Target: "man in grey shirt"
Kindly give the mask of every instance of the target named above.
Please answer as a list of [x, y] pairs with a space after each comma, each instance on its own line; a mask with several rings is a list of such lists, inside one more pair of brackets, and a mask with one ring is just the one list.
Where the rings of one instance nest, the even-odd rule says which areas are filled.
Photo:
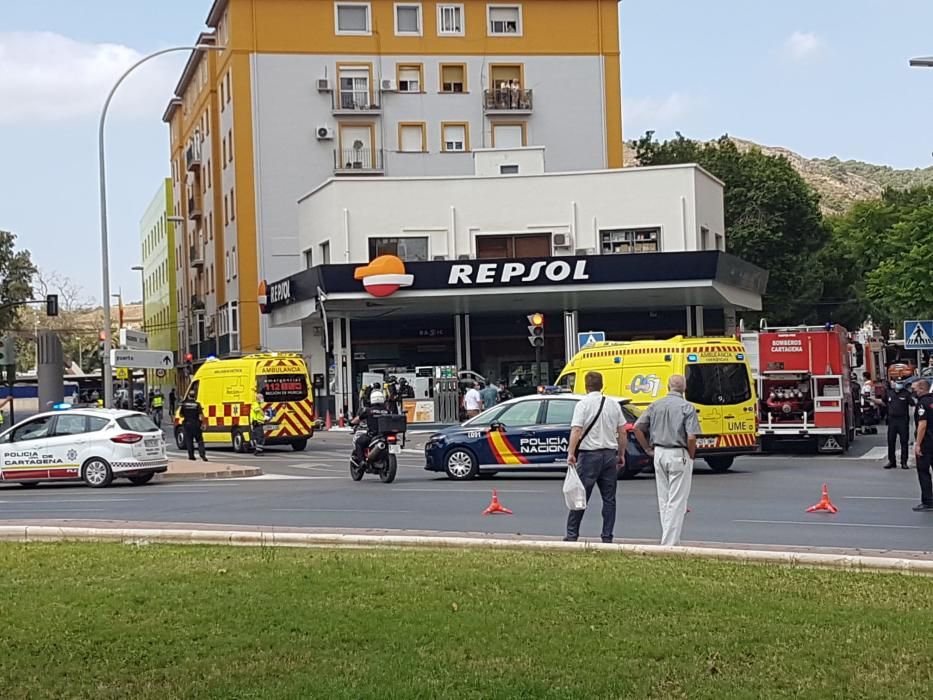
[[[672, 375], [668, 382], [668, 396], [653, 402], [635, 423], [635, 437], [648, 455], [654, 457], [655, 475], [662, 531], [661, 546], [675, 546], [679, 544], [691, 486], [693, 466], [697, 443], [696, 438], [701, 431], [695, 407], [685, 399], [686, 379], [681, 375]], [[645, 432], [650, 433], [650, 446], [646, 436]]]
[[[624, 416], [617, 401], [602, 396], [603, 378], [599, 372], [588, 372], [584, 378], [587, 395], [576, 404], [571, 422], [571, 431], [568, 449], [568, 468], [576, 468], [585, 489], [587, 502], [592, 492], [594, 485], [598, 485], [603, 502], [601, 540], [605, 543], [612, 543], [616, 512], [616, 488], [619, 468], [623, 468], [627, 443]], [[585, 510], [569, 511], [567, 523], [567, 533], [563, 541], [576, 541]]]

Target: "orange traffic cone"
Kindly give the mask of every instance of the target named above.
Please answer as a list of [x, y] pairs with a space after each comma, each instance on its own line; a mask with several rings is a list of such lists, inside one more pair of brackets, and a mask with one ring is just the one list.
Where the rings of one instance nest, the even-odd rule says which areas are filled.
[[503, 514], [513, 514], [512, 511], [502, 506], [498, 498], [496, 489], [493, 489], [491, 503], [483, 513], [484, 516], [498, 513]]
[[332, 422], [331, 415], [329, 409], [326, 411], [325, 424], [325, 429], [329, 432], [332, 428]]
[[341, 410], [338, 415], [338, 427], [342, 429], [343, 427], [344, 429], [344, 418], [343, 411]]
[[822, 486], [822, 494], [821, 499], [817, 504], [813, 505], [806, 509], [806, 512], [825, 511], [834, 514], [838, 512], [837, 508], [831, 501], [829, 497], [827, 484], [825, 482]]

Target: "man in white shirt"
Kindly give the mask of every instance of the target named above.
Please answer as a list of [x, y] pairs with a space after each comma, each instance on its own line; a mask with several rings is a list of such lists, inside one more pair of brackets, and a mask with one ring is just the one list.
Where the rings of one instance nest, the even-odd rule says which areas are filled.
[[[568, 468], [576, 468], [585, 489], [588, 503], [594, 485], [598, 485], [603, 503], [602, 514], [603, 520], [601, 538], [604, 543], [612, 543], [616, 512], [616, 488], [619, 469], [624, 467], [627, 438], [625, 419], [618, 402], [602, 396], [603, 378], [599, 372], [588, 372], [584, 378], [587, 395], [576, 405], [571, 423], [571, 433], [568, 448]], [[567, 533], [563, 541], [576, 541], [579, 536], [579, 530], [585, 510], [570, 511], [567, 521]]]
[[473, 385], [467, 390], [464, 401], [466, 413], [468, 418], [471, 418], [477, 415], [481, 412], [483, 405], [483, 401], [480, 393], [475, 385]]

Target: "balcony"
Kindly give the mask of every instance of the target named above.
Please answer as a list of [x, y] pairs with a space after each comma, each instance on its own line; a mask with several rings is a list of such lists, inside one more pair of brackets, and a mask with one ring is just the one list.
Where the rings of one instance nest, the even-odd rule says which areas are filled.
[[185, 155], [186, 167], [189, 172], [197, 169], [201, 166], [201, 152], [200, 145], [195, 145], [193, 143], [186, 148]]
[[[205, 261], [205, 257], [204, 246], [198, 243], [192, 244], [189, 249], [189, 262], [191, 266], [196, 268], [200, 267], [203, 268]], [[194, 300], [194, 297], [192, 297], [192, 304]]]
[[196, 295], [192, 295], [190, 299], [190, 307], [195, 314], [203, 315], [205, 312], [206, 306], [204, 298], [200, 296]]
[[529, 89], [515, 88], [502, 88], [484, 91], [484, 111], [488, 114], [530, 114], [533, 110], [533, 91]]
[[197, 197], [189, 197], [188, 202], [188, 217], [194, 220], [198, 220], [202, 218], [203, 214], [202, 206]]
[[365, 148], [335, 149], [334, 154], [334, 173], [340, 175], [383, 175], [383, 153], [381, 149]]
[[369, 114], [377, 114], [381, 112], [381, 106], [378, 100], [378, 95], [371, 95], [367, 89], [362, 91], [343, 91], [333, 93], [333, 114], [338, 115]]

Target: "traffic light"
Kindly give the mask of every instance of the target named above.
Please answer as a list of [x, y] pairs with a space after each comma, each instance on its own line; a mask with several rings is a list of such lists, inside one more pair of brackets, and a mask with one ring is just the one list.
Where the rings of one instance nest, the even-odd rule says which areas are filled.
[[15, 339], [12, 337], [8, 337], [0, 339], [0, 367], [15, 365], [16, 364]]
[[57, 317], [59, 314], [58, 294], [48, 294], [46, 297], [46, 312], [48, 317]]
[[529, 342], [533, 347], [538, 348], [543, 347], [545, 343], [544, 334], [544, 325], [545, 319], [543, 314], [539, 313], [534, 313], [527, 316], [528, 322]]
[[105, 350], [106, 332], [101, 330], [99, 333], [99, 356], [102, 362], [103, 362]]

